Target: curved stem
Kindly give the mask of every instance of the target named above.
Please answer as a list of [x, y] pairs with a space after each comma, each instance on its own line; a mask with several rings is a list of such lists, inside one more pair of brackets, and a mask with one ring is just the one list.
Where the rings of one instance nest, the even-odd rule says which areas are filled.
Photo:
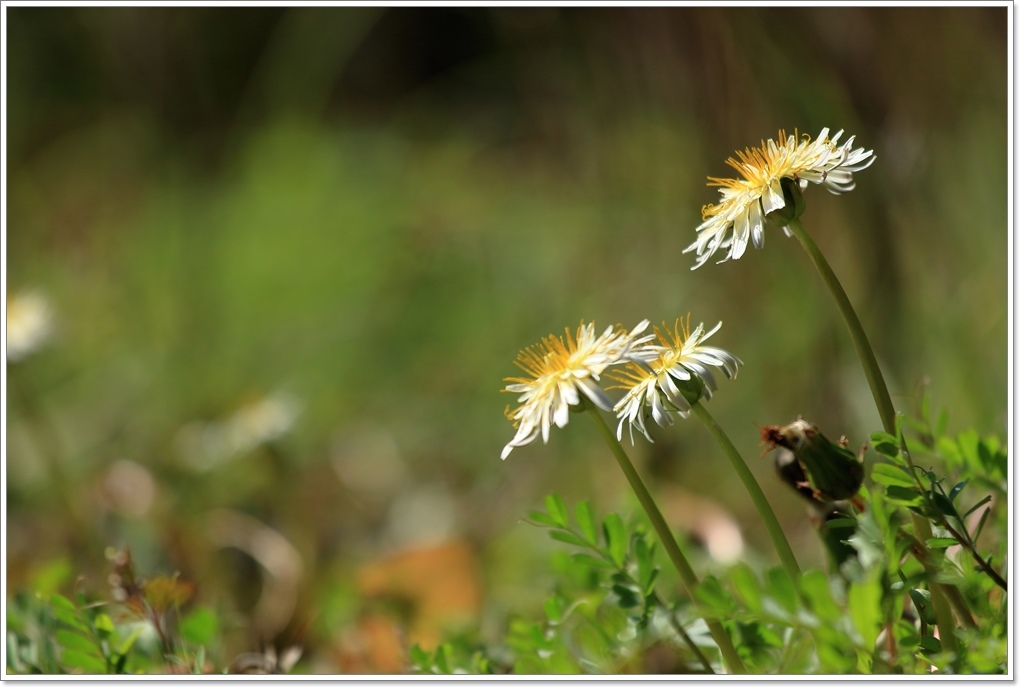
[[756, 479], [729, 438], [699, 400], [692, 404], [693, 411], [708, 429], [722, 449], [747, 490], [764, 523], [784, 568], [795, 584], [801, 577], [801, 571], [790, 545], [772, 508]]
[[[897, 436], [895, 412], [888, 389], [872, 349], [859, 319], [838, 279], [821, 252], [798, 218], [789, 222], [788, 227], [808, 254], [833, 298], [846, 325], [870, 386], [884, 429], [889, 434]], [[942, 643], [951, 651], [958, 653], [952, 612], [948, 605], [942, 585], [934, 581], [936, 555], [929, 551], [926, 542], [933, 537], [929, 521], [916, 513], [910, 512], [915, 534], [925, 548], [924, 564], [929, 578], [929, 587]]]
[[[699, 581], [693, 569], [680, 549], [671, 531], [654, 500], [621, 445], [596, 408], [590, 405], [587, 409], [626, 477], [657, 534], [667, 554], [680, 576], [688, 595], [693, 599]], [[719, 621], [706, 618], [706, 623], [722, 654], [731, 673], [746, 674], [747, 670], [739, 656], [728, 634]]]
[[883, 376], [862, 325], [845, 292], [833, 271], [815, 243], [798, 218], [789, 223], [789, 228], [808, 254], [837, 304], [840, 313], [849, 331], [855, 349], [862, 365], [879, 413], [885, 432], [896, 436], [895, 411]]

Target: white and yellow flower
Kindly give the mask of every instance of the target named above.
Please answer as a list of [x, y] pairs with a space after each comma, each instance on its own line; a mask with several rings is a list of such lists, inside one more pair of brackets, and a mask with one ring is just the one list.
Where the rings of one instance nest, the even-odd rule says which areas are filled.
[[48, 299], [38, 291], [25, 291], [8, 295], [6, 303], [6, 357], [9, 362], [15, 362], [25, 358], [39, 349], [51, 339], [55, 330], [55, 319], [53, 309]]
[[516, 435], [503, 449], [500, 459], [505, 459], [514, 448], [531, 443], [541, 435], [543, 443], [547, 443], [551, 426], [563, 427], [567, 424], [571, 407], [579, 405], [586, 398], [602, 410], [612, 410], [613, 403], [597, 383], [607, 367], [629, 362], [647, 362], [658, 354], [642, 347], [654, 336], [639, 337], [649, 324], [646, 319], [629, 332], [619, 327], [609, 327], [600, 335], [596, 335], [594, 324], [580, 324], [575, 335], [567, 328], [565, 338], [553, 335], [543, 338], [541, 342], [520, 352], [514, 363], [529, 376], [506, 378], [506, 391], [520, 394], [516, 410], [507, 409], [506, 414], [517, 430]]
[[853, 173], [868, 168], [876, 159], [872, 151], [853, 147], [854, 135], [840, 146], [841, 129], [830, 140], [828, 128], [824, 128], [813, 142], [809, 136], [787, 135], [780, 130], [777, 142], [771, 139], [762, 142], [760, 148], [748, 148], [726, 162], [740, 173], [741, 179], [709, 178], [709, 185], [720, 187], [721, 200], [718, 204], [705, 206], [702, 211], [703, 223], [697, 227], [698, 237], [683, 253], [696, 251], [697, 262], [693, 270], [703, 265], [716, 251], [725, 250], [725, 257], [718, 262], [742, 257], [750, 241], [757, 248], [763, 248], [766, 218], [777, 222], [788, 236], [787, 222], [774, 213], [787, 207], [790, 201], [783, 193], [782, 179], [794, 180], [801, 191], [810, 183], [820, 184], [836, 195], [854, 189]]
[[611, 375], [627, 393], [613, 408], [619, 419], [617, 438], [621, 440], [624, 426], [629, 424], [631, 441], [633, 445], [635, 427], [650, 441], [652, 440], [645, 426], [645, 418], [649, 415], [662, 427], [673, 425], [675, 414], [685, 418], [690, 412], [692, 399], [697, 400], [701, 395], [709, 399], [717, 387], [711, 368], [718, 366], [729, 379], [735, 377], [742, 360], [722, 349], [702, 344], [720, 329], [721, 322], [707, 333], [701, 323], [691, 332], [688, 321], [677, 320], [671, 331], [664, 322], [663, 329], [654, 328], [654, 335], [659, 343], [644, 345], [640, 361], [629, 364]]

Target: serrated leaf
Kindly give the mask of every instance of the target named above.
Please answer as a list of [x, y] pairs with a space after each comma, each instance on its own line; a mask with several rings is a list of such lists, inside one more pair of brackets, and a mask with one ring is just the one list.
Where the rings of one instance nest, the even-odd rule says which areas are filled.
[[62, 629], [58, 629], [54, 634], [56, 641], [64, 648], [70, 650], [74, 650], [99, 656], [98, 649], [89, 638], [78, 632]]
[[93, 655], [74, 650], [66, 650], [61, 653], [60, 661], [64, 666], [74, 669], [78, 669], [87, 674], [103, 674], [107, 673], [105, 661]]
[[553, 539], [565, 543], [582, 547], [588, 547], [587, 543], [579, 537], [568, 531], [562, 530], [553, 530], [549, 532], [549, 536]]
[[557, 525], [564, 527], [568, 526], [567, 512], [566, 507], [561, 497], [557, 493], [552, 493], [545, 497], [546, 508], [549, 515]]
[[603, 520], [603, 528], [610, 556], [617, 566], [622, 567], [626, 559], [627, 554], [628, 542], [624, 524], [620, 516], [615, 513], [611, 513]]
[[581, 501], [575, 507], [575, 515], [580, 531], [588, 542], [594, 545], [598, 545], [598, 536], [596, 524], [592, 509], [588, 501]]
[[876, 463], [872, 469], [871, 477], [874, 482], [888, 486], [916, 487], [916, 483], [907, 471], [897, 466], [886, 463]]

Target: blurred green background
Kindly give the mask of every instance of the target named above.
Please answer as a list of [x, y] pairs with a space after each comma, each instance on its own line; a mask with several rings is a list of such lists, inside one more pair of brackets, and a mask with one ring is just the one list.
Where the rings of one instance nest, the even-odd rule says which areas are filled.
[[[636, 508], [612, 459], [586, 421], [498, 460], [513, 431], [502, 412], [514, 397], [500, 392], [518, 350], [581, 320], [628, 326], [685, 316], [724, 328], [710, 341], [741, 356], [746, 365], [707, 406], [754, 469], [804, 564], [824, 564], [799, 500], [773, 477], [771, 457], [761, 458], [757, 424], [786, 424], [799, 414], [857, 446], [881, 426], [850, 340], [800, 246], [775, 232], [739, 261], [689, 270], [700, 208], [718, 197], [705, 178], [732, 175], [725, 158], [783, 130], [843, 129], [878, 158], [845, 197], [810, 188], [804, 220], [858, 308], [900, 411], [913, 412], [923, 391], [948, 412], [950, 429], [1005, 434], [1007, 419], [1007, 8], [68, 8], [8, 7], [7, 12], [7, 253], [8, 337], [14, 296], [38, 292], [52, 310], [52, 333], [41, 346], [7, 365], [7, 594], [45, 584], [106, 592], [104, 547], [130, 545], [142, 574], [179, 572], [198, 583], [198, 599], [227, 616], [227, 653], [267, 642], [304, 646], [303, 671], [387, 671], [383, 660], [357, 654], [372, 636], [367, 617], [404, 618], [426, 644], [456, 621], [498, 636], [510, 615], [528, 614], [546, 594], [550, 544], [544, 533], [519, 521], [551, 491], [629, 514]], [[745, 492], [703, 427], [693, 417], [632, 450], [672, 522], [707, 546], [698, 568], [726, 563], [715, 550], [770, 563], [775, 557]], [[436, 553], [440, 575], [474, 591], [469, 599], [422, 601], [396, 579], [418, 575], [408, 552]]]

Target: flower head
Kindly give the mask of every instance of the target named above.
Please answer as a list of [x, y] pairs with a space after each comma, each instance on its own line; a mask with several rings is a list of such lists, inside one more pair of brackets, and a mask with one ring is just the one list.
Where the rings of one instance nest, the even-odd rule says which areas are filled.
[[644, 346], [645, 351], [656, 354], [654, 360], [631, 363], [612, 376], [627, 393], [613, 409], [620, 420], [616, 437], [621, 440], [624, 425], [629, 423], [631, 443], [635, 426], [651, 442], [645, 426], [645, 417], [649, 412], [658, 425], [665, 427], [673, 423], [673, 413], [685, 417], [689, 414], [691, 403], [702, 396], [709, 399], [717, 387], [710, 367], [719, 367], [728, 378], [735, 377], [742, 361], [723, 349], [701, 345], [721, 327], [721, 322], [707, 333], [701, 323], [691, 332], [688, 321], [677, 320], [671, 331], [664, 322], [663, 329], [653, 328], [658, 343]]
[[529, 376], [506, 378], [506, 391], [520, 394], [518, 407], [511, 411], [508, 406], [506, 414], [517, 430], [516, 435], [503, 449], [500, 459], [505, 459], [514, 448], [531, 443], [541, 434], [543, 442], [547, 443], [551, 424], [563, 428], [568, 422], [570, 407], [579, 405], [583, 400], [581, 394], [601, 409], [609, 411], [614, 405], [598, 384], [601, 375], [607, 367], [627, 362], [646, 361], [656, 356], [650, 351], [640, 349], [641, 345], [652, 339], [652, 335], [637, 337], [649, 324], [646, 319], [629, 332], [619, 327], [609, 327], [600, 335], [596, 335], [593, 323], [579, 325], [575, 337], [567, 328], [565, 338], [553, 335], [543, 338], [541, 342], [520, 352], [514, 363]]
[[6, 354], [8, 362], [16, 362], [32, 354], [44, 345], [53, 336], [55, 328], [54, 311], [46, 297], [36, 291], [27, 291], [9, 295], [6, 302], [7, 343]]
[[[787, 223], [799, 214], [775, 213], [780, 210], [792, 211], [790, 193], [795, 194], [807, 187], [808, 182], [821, 184], [836, 195], [854, 189], [853, 173], [868, 168], [876, 159], [871, 150], [853, 149], [853, 135], [843, 145], [838, 145], [842, 129], [830, 139], [828, 128], [824, 128], [813, 142], [809, 136], [787, 135], [780, 130], [777, 143], [771, 139], [762, 142], [760, 148], [748, 148], [726, 162], [739, 172], [742, 178], [736, 179], [709, 178], [709, 185], [720, 187], [721, 200], [718, 204], [705, 206], [702, 211], [703, 223], [697, 227], [698, 237], [683, 253], [696, 251], [697, 263], [693, 269], [701, 266], [721, 248], [727, 251], [722, 261], [741, 258], [750, 240], [759, 249], [763, 247], [766, 218], [777, 221], [788, 236]], [[781, 181], [785, 179], [795, 182], [785, 190]]]

